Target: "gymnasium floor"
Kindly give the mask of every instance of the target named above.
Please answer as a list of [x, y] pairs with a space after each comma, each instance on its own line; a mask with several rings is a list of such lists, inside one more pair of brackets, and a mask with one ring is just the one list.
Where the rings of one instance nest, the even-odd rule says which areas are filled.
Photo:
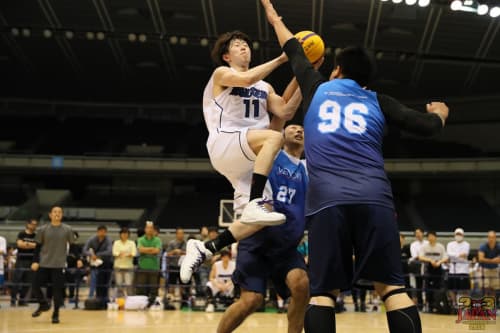
[[[4, 302], [0, 311], [0, 333], [59, 332], [79, 333], [84, 332], [125, 333], [129, 332], [166, 333], [184, 333], [215, 332], [221, 313], [188, 312], [178, 311], [141, 312], [107, 311], [90, 311], [67, 309], [62, 310], [60, 315], [61, 323], [57, 325], [50, 324], [50, 312], [44, 314], [40, 317], [35, 319], [31, 318], [31, 312], [35, 308], [10, 308]], [[347, 312], [337, 315], [337, 332], [362, 333], [369, 333], [388, 332], [384, 313], [361, 313]], [[285, 333], [287, 329], [286, 315], [271, 313], [257, 313], [248, 318], [245, 322], [236, 332], [245, 333]], [[422, 314], [423, 332], [457, 333], [470, 331], [468, 326], [455, 323], [456, 316], [446, 316]], [[496, 325], [489, 325], [484, 332], [500, 332], [500, 319]]]

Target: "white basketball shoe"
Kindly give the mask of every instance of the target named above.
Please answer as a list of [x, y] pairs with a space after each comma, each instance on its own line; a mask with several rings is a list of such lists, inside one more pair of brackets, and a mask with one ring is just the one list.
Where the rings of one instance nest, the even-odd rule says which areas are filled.
[[208, 250], [205, 246], [203, 242], [195, 239], [192, 239], [187, 241], [186, 248], [186, 254], [181, 264], [180, 269], [180, 278], [183, 283], [188, 283], [191, 278], [193, 273], [197, 271], [200, 266], [205, 260], [209, 259], [213, 256], [212, 252]]
[[284, 214], [272, 211], [266, 206], [272, 202], [263, 198], [257, 198], [249, 202], [243, 210], [240, 220], [241, 223], [246, 224], [253, 225], [274, 226], [283, 224], [286, 220], [286, 216]]

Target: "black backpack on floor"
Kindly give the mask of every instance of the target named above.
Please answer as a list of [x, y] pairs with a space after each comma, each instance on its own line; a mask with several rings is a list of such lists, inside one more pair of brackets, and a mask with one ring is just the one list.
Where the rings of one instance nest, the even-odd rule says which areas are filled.
[[84, 309], [87, 310], [104, 310], [106, 309], [106, 305], [104, 301], [100, 299], [96, 298], [91, 298], [84, 301]]

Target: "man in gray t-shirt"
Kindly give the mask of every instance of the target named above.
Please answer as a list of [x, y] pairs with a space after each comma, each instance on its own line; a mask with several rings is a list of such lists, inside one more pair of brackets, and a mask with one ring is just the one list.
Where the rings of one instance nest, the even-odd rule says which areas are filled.
[[[74, 233], [69, 225], [62, 223], [63, 211], [61, 207], [57, 206], [53, 206], [48, 214], [51, 222], [42, 226], [37, 233], [35, 240], [37, 244], [34, 255], [31, 269], [36, 272], [33, 280], [32, 291], [33, 296], [38, 300], [39, 306], [37, 310], [33, 312], [32, 317], [39, 317], [41, 313], [50, 309], [50, 305], [42, 292], [41, 287], [48, 283], [52, 283], [52, 290], [54, 302], [54, 309], [52, 317], [52, 323], [59, 323], [59, 309], [63, 302], [63, 295], [65, 279], [63, 270], [66, 264], [68, 245], [72, 243], [74, 238]], [[81, 261], [77, 265], [82, 266]]]

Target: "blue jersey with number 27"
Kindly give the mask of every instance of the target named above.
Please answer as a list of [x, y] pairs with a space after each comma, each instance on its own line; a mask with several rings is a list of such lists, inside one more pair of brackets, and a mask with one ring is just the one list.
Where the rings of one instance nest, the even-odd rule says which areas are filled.
[[305, 226], [305, 202], [308, 179], [306, 168], [303, 162], [290, 156], [282, 150], [278, 153], [269, 176], [265, 193], [272, 195], [274, 210], [284, 214], [286, 217], [286, 222], [278, 226], [267, 227], [259, 231], [253, 235], [239, 242], [240, 248], [251, 251], [262, 251], [267, 256], [274, 256], [288, 253], [291, 249], [295, 250], [303, 237]]
[[350, 204], [373, 204], [393, 208], [392, 190], [384, 169], [384, 165], [382, 153], [382, 143], [385, 124], [385, 118], [378, 103], [376, 93], [362, 88], [354, 81], [350, 79], [336, 79], [323, 83], [318, 86], [307, 112], [304, 122], [305, 138], [305, 149], [309, 179], [309, 184], [306, 203], [306, 214], [310, 215], [330, 206]]

